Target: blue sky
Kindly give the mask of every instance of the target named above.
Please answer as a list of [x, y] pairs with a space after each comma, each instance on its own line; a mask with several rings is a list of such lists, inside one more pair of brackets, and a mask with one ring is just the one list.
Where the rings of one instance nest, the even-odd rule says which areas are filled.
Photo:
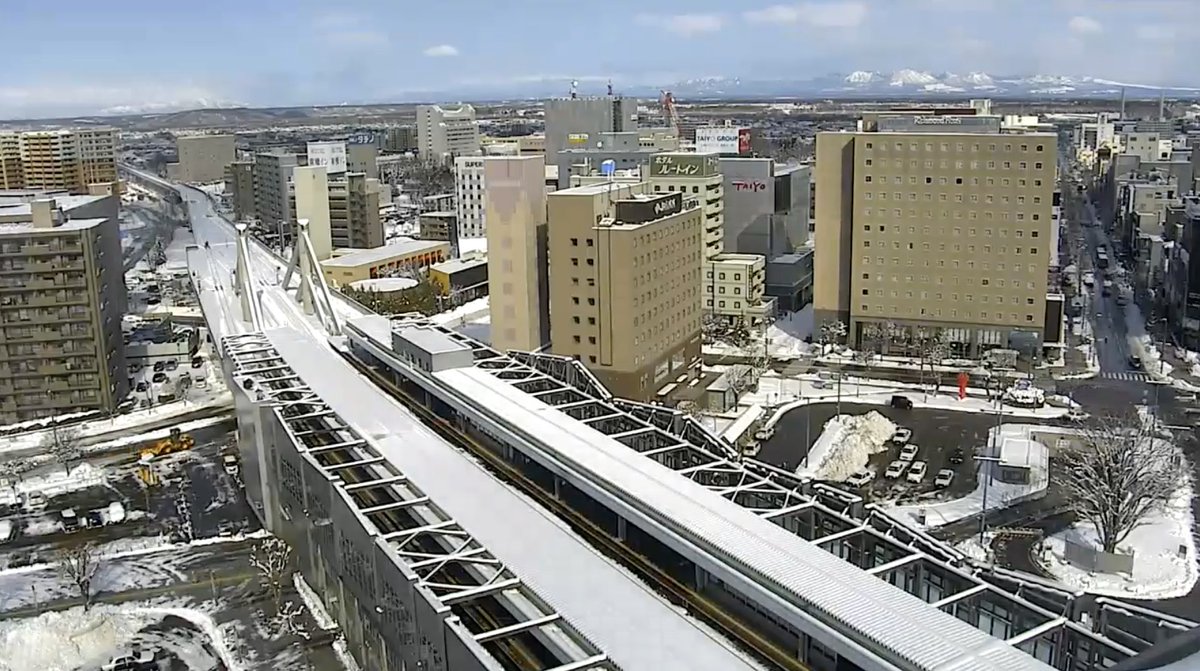
[[710, 76], [801, 78], [833, 72], [911, 68], [932, 71], [1088, 75], [1141, 83], [1197, 84], [1200, 47], [1184, 30], [1200, 25], [1200, 0], [818, 0], [777, 4], [755, 0], [352, 0], [341, 2], [302, 0], [119, 0], [63, 3], [44, 0], [2, 0], [6, 53], [17, 56], [0, 78], [0, 118], [185, 106], [215, 102], [274, 105], [385, 101], [412, 92], [461, 90], [483, 84], [502, 88], [547, 79], [577, 78], [595, 88], [610, 76], [617, 85], [664, 84], [681, 79]]

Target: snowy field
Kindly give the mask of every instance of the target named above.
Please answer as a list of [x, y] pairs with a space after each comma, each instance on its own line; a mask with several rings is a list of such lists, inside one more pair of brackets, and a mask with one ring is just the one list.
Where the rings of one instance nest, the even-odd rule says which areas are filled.
[[820, 479], [839, 481], [845, 480], [856, 471], [866, 467], [871, 456], [887, 450], [887, 442], [895, 432], [897, 426], [878, 412], [873, 411], [863, 415], [838, 415], [829, 420], [796, 473]]

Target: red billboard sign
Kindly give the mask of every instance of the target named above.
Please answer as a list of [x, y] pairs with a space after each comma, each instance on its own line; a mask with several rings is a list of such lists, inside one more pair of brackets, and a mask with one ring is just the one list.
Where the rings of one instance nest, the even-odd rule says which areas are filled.
[[738, 132], [738, 153], [742, 155], [749, 154], [751, 151], [751, 130], [748, 128], [741, 128]]

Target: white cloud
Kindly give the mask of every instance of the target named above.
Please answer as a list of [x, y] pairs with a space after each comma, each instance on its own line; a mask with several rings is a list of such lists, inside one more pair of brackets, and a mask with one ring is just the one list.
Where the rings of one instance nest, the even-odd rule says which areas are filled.
[[1068, 22], [1068, 29], [1073, 33], [1081, 35], [1098, 34], [1103, 32], [1103, 25], [1096, 19], [1081, 15], [1072, 17]]
[[672, 33], [686, 37], [717, 32], [724, 26], [725, 21], [722, 16], [715, 14], [684, 14], [659, 16], [661, 15], [641, 14], [635, 18], [640, 25], [657, 27]]
[[439, 44], [441, 45], [431, 46], [423, 51], [424, 55], [428, 57], [453, 57], [459, 55], [459, 51], [455, 46], [448, 44]]
[[775, 5], [756, 10], [750, 10], [743, 13], [743, 18], [748, 22], [766, 24], [806, 24], [813, 27], [832, 28], [853, 28], [862, 24], [867, 19], [868, 7], [864, 2], [846, 0], [830, 2], [805, 2], [788, 5]]

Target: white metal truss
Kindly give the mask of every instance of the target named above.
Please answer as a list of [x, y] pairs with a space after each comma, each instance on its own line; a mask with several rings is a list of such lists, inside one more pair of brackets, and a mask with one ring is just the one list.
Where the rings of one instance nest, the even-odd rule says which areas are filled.
[[297, 223], [297, 233], [291, 257], [281, 285], [286, 291], [289, 287], [293, 272], [298, 274], [298, 284], [296, 290], [296, 298], [306, 314], [315, 314], [330, 334], [340, 335], [341, 331], [340, 322], [333, 307], [332, 296], [313, 248], [308, 229], [310, 222], [306, 219], [299, 219]]
[[[738, 461], [733, 447], [684, 414], [667, 407], [639, 403], [612, 397], [579, 362], [563, 357], [532, 353], [501, 353], [472, 338], [414, 315], [396, 321], [431, 326], [474, 350], [475, 365], [664, 466], [855, 565], [975, 625], [966, 613], [981, 606], [1009, 615], [1013, 633], [1002, 639], [1031, 654], [1037, 640], [1053, 641], [1060, 651], [1074, 641], [1085, 640], [1088, 648], [1121, 658], [1135, 655], [1135, 651], [1053, 611], [982, 579], [980, 571], [961, 554], [930, 536], [914, 531], [871, 506], [864, 506], [861, 498], [827, 486], [802, 481], [788, 472], [750, 460]], [[919, 577], [933, 574], [939, 587], [932, 589]], [[1054, 657], [1061, 666], [1065, 655]]]
[[237, 224], [235, 277], [234, 287], [239, 297], [243, 320], [251, 324], [254, 330], [259, 330], [263, 328], [261, 316], [260, 295], [256, 292], [248, 256], [249, 242], [248, 228], [245, 224]]
[[[418, 584], [430, 590], [467, 628], [490, 654], [503, 656], [510, 647], [533, 640], [548, 647], [557, 661], [539, 662], [537, 656], [522, 655], [522, 668], [550, 671], [565, 669], [588, 669], [619, 671], [615, 664], [424, 493], [335, 412], [297, 376], [261, 333], [226, 336], [221, 342], [233, 365], [233, 377], [237, 384], [270, 405], [299, 452], [333, 478], [334, 485], [353, 506], [369, 534], [384, 539], [395, 559], [407, 565], [418, 578]], [[503, 623], [498, 625], [494, 613], [504, 613]]]

